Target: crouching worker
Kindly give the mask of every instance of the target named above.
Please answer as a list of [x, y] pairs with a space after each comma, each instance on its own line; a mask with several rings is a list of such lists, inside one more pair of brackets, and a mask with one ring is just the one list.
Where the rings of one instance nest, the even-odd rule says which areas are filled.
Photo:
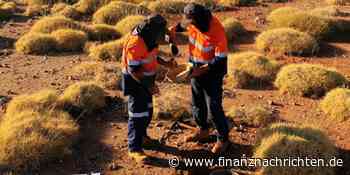
[[169, 61], [164, 60], [158, 56], [158, 44], [164, 40], [167, 29], [166, 27], [167, 23], [163, 17], [159, 15], [153, 15], [148, 17], [143, 22], [136, 26], [126, 40], [124, 44], [122, 59], [123, 59], [123, 91], [124, 95], [128, 96], [128, 113], [129, 117], [128, 124], [128, 142], [129, 156], [138, 162], [144, 162], [147, 158], [142, 147], [144, 143], [151, 140], [147, 135], [147, 128], [151, 121], [153, 113], [152, 95], [158, 93], [158, 89], [155, 83], [156, 72], [158, 63], [170, 67], [175, 66], [176, 63], [173, 60]]
[[218, 134], [216, 145], [210, 150], [214, 153], [220, 153], [225, 151], [229, 145], [228, 135], [229, 131], [228, 124], [222, 107], [223, 79], [227, 71], [227, 41], [224, 29], [222, 25], [216, 17], [212, 15], [210, 11], [203, 6], [193, 3], [191, 3], [184, 8], [184, 20], [180, 23], [170, 29], [173, 39], [175, 36], [174, 32], [182, 32], [187, 31], [189, 39], [189, 61], [192, 66], [190, 77], [191, 77], [192, 95], [193, 115], [196, 122], [199, 127], [198, 131], [192, 135], [188, 136], [184, 141], [199, 141], [209, 137], [209, 126], [207, 121], [208, 115], [213, 122]]

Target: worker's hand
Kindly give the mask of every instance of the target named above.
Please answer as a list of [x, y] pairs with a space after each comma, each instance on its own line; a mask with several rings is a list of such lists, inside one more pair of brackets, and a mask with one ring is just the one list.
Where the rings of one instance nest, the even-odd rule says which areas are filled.
[[170, 46], [172, 55], [175, 56], [177, 56], [179, 54], [179, 50], [176, 44], [171, 43]]
[[204, 65], [200, 67], [194, 67], [192, 68], [192, 72], [191, 77], [197, 77], [202, 75], [208, 72], [209, 68], [209, 67], [208, 65]]
[[161, 93], [160, 92], [160, 91], [157, 85], [154, 85], [150, 90], [151, 94], [154, 95]]

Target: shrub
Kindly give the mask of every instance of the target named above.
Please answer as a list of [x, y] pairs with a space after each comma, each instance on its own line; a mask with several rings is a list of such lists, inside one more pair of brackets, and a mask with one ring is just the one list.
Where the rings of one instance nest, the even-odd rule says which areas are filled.
[[277, 29], [274, 29], [266, 31], [260, 34], [256, 39], [255, 44], [258, 50], [269, 53], [276, 54], [288, 54], [301, 55], [312, 54], [316, 53], [319, 49], [318, 44], [314, 38], [307, 34], [290, 28], [281, 28]]
[[71, 29], [80, 30], [86, 32], [88, 32], [88, 28], [85, 26], [71, 19], [61, 16], [54, 16], [50, 17], [45, 17], [36, 22], [32, 27], [30, 31], [31, 32], [46, 33], [50, 33], [56, 30], [61, 29]]
[[301, 12], [300, 11], [300, 9], [294, 7], [290, 7], [289, 6], [285, 7], [281, 7], [274, 10], [267, 16], [267, 21], [274, 21], [279, 20], [277, 19], [281, 16], [284, 16], [289, 14], [290, 15], [297, 13]]
[[188, 3], [184, 2], [186, 1], [178, 0], [156, 0], [158, 1], [153, 1], [148, 4], [148, 7], [151, 11], [159, 13], [167, 13], [178, 14], [183, 12], [184, 8]]
[[55, 4], [54, 4], [50, 11], [54, 14], [55, 13], [57, 13], [61, 11], [65, 8], [69, 6], [68, 4], [64, 3], [57, 3]]
[[44, 5], [30, 5], [32, 6], [27, 6], [26, 11], [25, 10], [24, 15], [31, 17], [38, 16], [43, 16], [48, 15], [50, 10], [48, 6]]
[[[330, 160], [337, 155], [335, 148], [328, 138], [322, 131], [317, 128], [311, 127], [300, 127], [296, 125], [282, 124], [274, 124], [265, 131], [265, 135], [260, 141], [255, 150], [254, 157], [264, 159], [272, 159], [276, 157], [283, 160], [285, 158], [298, 158], [302, 159], [309, 158], [317, 158], [322, 159], [326, 162]], [[262, 175], [275, 175], [304, 174], [332, 175], [335, 174], [334, 169], [330, 167], [313, 167], [301, 166], [295, 167], [291, 166], [287, 167], [279, 166], [269, 166], [265, 167], [262, 167], [258, 173]]]
[[105, 99], [105, 93], [103, 89], [94, 83], [86, 82], [79, 82], [69, 86], [59, 98], [59, 103], [64, 106], [65, 109], [69, 109], [73, 108], [74, 109], [79, 108], [77, 109], [85, 110], [89, 112], [103, 108], [106, 104]]
[[226, 115], [230, 118], [239, 123], [247, 125], [256, 127], [265, 126], [271, 122], [273, 121], [273, 117], [271, 109], [268, 109], [267, 107], [256, 105], [258, 106], [251, 106], [239, 108], [235, 107], [231, 107]]
[[32, 33], [28, 33], [30, 34], [26, 34], [20, 38], [18, 40], [15, 44], [16, 51], [25, 54], [47, 54], [55, 50], [57, 43], [55, 39], [55, 38], [50, 35], [46, 34]]
[[25, 3], [29, 5], [53, 5], [57, 3], [67, 3], [71, 4], [77, 2], [77, 0], [24, 0]]
[[207, 8], [211, 10], [215, 10], [215, 9], [217, 5], [216, 0], [192, 0], [189, 2], [192, 2], [202, 5]]
[[112, 64], [114, 65], [109, 65], [99, 62], [83, 62], [73, 68], [72, 73], [74, 77], [84, 81], [93, 81], [95, 82], [102, 87], [109, 89], [118, 89], [119, 86], [120, 88], [121, 76], [121, 70], [119, 66], [114, 63]]
[[257, 1], [261, 3], [268, 2], [278, 3], [283, 2], [288, 2], [288, 0], [259, 0]]
[[116, 30], [123, 35], [125, 35], [131, 32], [131, 31], [136, 25], [140, 23], [146, 19], [146, 17], [139, 15], [131, 15], [133, 16], [128, 16], [124, 18], [120, 21], [118, 22], [116, 26]]
[[347, 83], [346, 79], [343, 75], [339, 73], [334, 70], [328, 69], [318, 65], [306, 64], [292, 64], [282, 68], [278, 74], [275, 83], [275, 87], [279, 88], [280, 92], [289, 94], [309, 97], [312, 96], [319, 97], [323, 95], [327, 92], [332, 89], [343, 85]]
[[108, 42], [103, 44], [92, 47], [89, 51], [89, 56], [96, 60], [120, 60], [121, 55], [122, 57], [122, 52], [123, 48], [124, 40], [123, 38], [117, 40]]
[[2, 2], [0, 5], [0, 20], [6, 20], [12, 16], [15, 12], [17, 7], [16, 3], [12, 2]]
[[347, 5], [349, 2], [350, 4], [349, 0], [325, 0], [327, 4], [332, 5]]
[[350, 116], [350, 90], [348, 89], [342, 88], [338, 88], [329, 92], [321, 102], [320, 105], [321, 109], [332, 119], [338, 122], [341, 122], [347, 120]]
[[17, 171], [39, 168], [41, 164], [45, 164], [52, 161], [62, 158], [70, 153], [70, 149], [72, 145], [76, 140], [78, 135], [78, 127], [76, 124], [67, 113], [59, 111], [47, 112], [40, 113], [28, 110], [15, 114], [2, 120], [0, 124], [0, 164], [13, 168]]
[[228, 40], [231, 41], [238, 37], [246, 32], [246, 29], [244, 27], [237, 19], [233, 18], [228, 18], [223, 21], [223, 25], [225, 29], [226, 35]]
[[252, 5], [256, 4], [256, 0], [219, 0], [219, 4], [221, 4], [225, 6], [239, 6]]
[[114, 28], [115, 27], [110, 25], [104, 24], [95, 24], [91, 26], [91, 29], [92, 31], [89, 37], [90, 39], [100, 41], [104, 41], [113, 40], [117, 39], [121, 37], [121, 34]]
[[334, 6], [327, 6], [329, 7], [324, 7], [316, 8], [312, 10], [311, 10], [310, 14], [317, 16], [329, 18], [332, 17], [339, 16], [341, 12], [340, 12], [338, 8]]
[[126, 16], [130, 15], [134, 15], [141, 14], [141, 15], [145, 14], [149, 14], [149, 10], [146, 8], [130, 3], [118, 1], [115, 1], [101, 8], [93, 14], [93, 23], [97, 24], [101, 24], [101, 23], [114, 25]]
[[[229, 55], [229, 68], [230, 76], [240, 76], [240, 74], [244, 74], [244, 75], [248, 81], [242, 81], [230, 82], [234, 88], [240, 88], [247, 87], [251, 85], [259, 85], [270, 82], [274, 80], [278, 71], [280, 67], [277, 62], [266, 57], [258, 53], [252, 52], [244, 52], [242, 53]], [[233, 81], [235, 80], [239, 80], [245, 77], [235, 77], [229, 80]]]
[[[181, 117], [190, 117], [191, 113], [189, 109], [190, 105], [190, 101], [189, 96], [187, 96], [183, 93], [179, 93], [185, 88], [184, 85], [168, 85], [172, 87], [160, 88], [161, 91], [161, 95], [156, 97], [154, 100], [154, 116], [158, 119], [175, 119], [175, 120]], [[165, 92], [161, 90], [166, 89]]]
[[298, 12], [291, 12], [294, 10], [288, 9], [292, 11], [289, 13], [283, 13], [279, 12], [272, 15], [267, 18], [269, 23], [269, 28], [273, 29], [276, 28], [292, 28], [297, 30], [303, 32], [307, 33], [314, 37], [318, 39], [320, 39], [324, 37], [331, 32], [331, 24], [329, 20], [325, 18], [322, 18], [318, 16], [312, 15], [308, 13], [300, 11]]
[[79, 13], [74, 7], [70, 6], [66, 6], [66, 7], [54, 14], [56, 15], [65, 16], [63, 17], [74, 19], [80, 19], [81, 17], [80, 11]]
[[92, 14], [98, 10], [101, 7], [108, 4], [109, 3], [114, 0], [79, 0], [74, 6], [77, 10], [78, 11], [83, 14], [88, 15]]
[[29, 110], [31, 111], [40, 112], [46, 111], [53, 108], [58, 98], [58, 95], [56, 91], [52, 90], [41, 90], [41, 91], [31, 94], [26, 94], [14, 97], [9, 103], [7, 108], [6, 111], [6, 116], [12, 116], [21, 112]]
[[84, 46], [88, 39], [87, 35], [84, 32], [76, 30], [68, 29], [60, 29], [53, 32], [52, 35], [56, 39], [57, 43], [57, 49], [63, 51], [78, 51], [82, 50]]

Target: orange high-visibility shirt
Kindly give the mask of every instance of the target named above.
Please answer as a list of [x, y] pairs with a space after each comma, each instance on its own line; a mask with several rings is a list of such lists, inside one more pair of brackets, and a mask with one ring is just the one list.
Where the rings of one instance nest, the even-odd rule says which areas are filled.
[[194, 63], [205, 64], [210, 64], [214, 62], [216, 58], [226, 58], [228, 50], [227, 41], [224, 28], [220, 21], [215, 17], [213, 16], [210, 23], [209, 31], [204, 33], [203, 33], [193, 25], [189, 25], [187, 28], [189, 39], [189, 43], [190, 61]]
[[158, 65], [157, 59], [158, 49], [156, 48], [151, 51], [148, 51], [145, 43], [144, 40], [140, 37], [136, 35], [129, 35], [124, 45], [122, 58], [123, 66], [123, 72], [125, 73], [129, 73], [128, 69], [130, 65], [131, 66], [141, 66], [141, 68], [145, 76], [155, 76]]

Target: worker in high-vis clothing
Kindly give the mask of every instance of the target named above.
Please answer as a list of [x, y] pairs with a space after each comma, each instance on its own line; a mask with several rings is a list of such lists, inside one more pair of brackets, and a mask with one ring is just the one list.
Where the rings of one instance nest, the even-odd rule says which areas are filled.
[[[128, 155], [138, 162], [144, 162], [147, 158], [146, 154], [143, 151], [143, 144], [151, 140], [147, 133], [147, 128], [151, 121], [151, 118], [153, 114], [153, 109], [152, 96], [159, 91], [155, 83], [155, 79], [158, 63], [170, 67], [175, 66], [176, 62], [172, 61], [166, 61], [158, 56], [158, 46], [160, 42], [164, 40], [167, 29], [167, 22], [161, 15], [152, 15], [136, 26], [128, 36], [124, 44], [122, 57], [123, 67], [123, 78], [122, 87], [124, 95], [128, 96], [128, 113], [129, 117], [128, 124]], [[172, 44], [173, 49], [178, 50]]]
[[184, 139], [187, 141], [199, 141], [209, 137], [209, 132], [208, 115], [218, 132], [216, 145], [210, 150], [214, 153], [220, 153], [225, 151], [229, 145], [228, 135], [229, 131], [228, 123], [224, 113], [222, 105], [223, 79], [227, 72], [227, 54], [228, 50], [227, 41], [224, 28], [220, 22], [208, 9], [201, 5], [193, 3], [191, 3], [184, 8], [184, 20], [178, 24], [170, 28], [172, 38], [174, 38], [176, 32], [182, 32], [187, 31], [189, 39], [189, 63], [193, 66], [190, 72], [192, 91], [192, 106], [194, 119], [199, 127], [198, 131]]

